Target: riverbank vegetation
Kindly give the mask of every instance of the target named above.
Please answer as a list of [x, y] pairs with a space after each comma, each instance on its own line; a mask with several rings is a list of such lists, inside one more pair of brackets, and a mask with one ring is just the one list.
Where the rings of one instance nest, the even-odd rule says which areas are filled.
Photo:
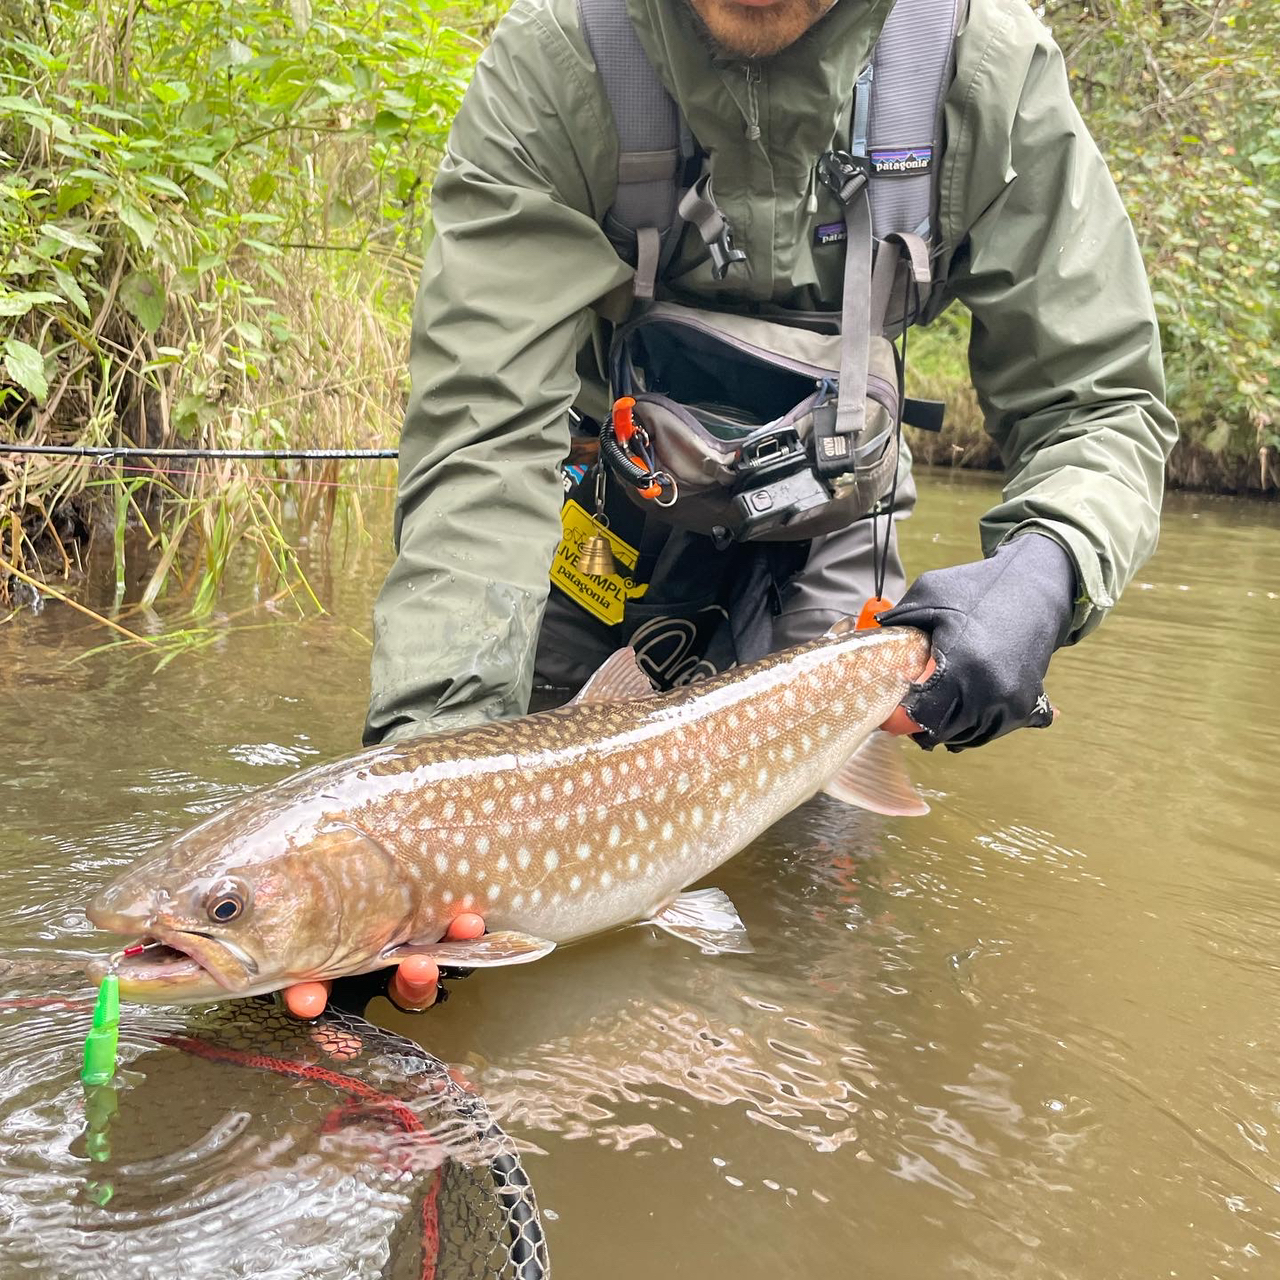
[[[499, 14], [497, 5], [420, 0], [160, 0], [74, 4], [57, 0], [13, 0], [0, 11], [0, 440], [43, 443], [346, 448], [394, 444], [403, 394], [407, 314], [429, 220], [430, 179], [475, 59]], [[1280, 14], [1272, 0], [1054, 0], [1042, 10], [1068, 56], [1076, 97], [1110, 161], [1143, 243], [1161, 316], [1172, 398], [1187, 436], [1173, 467], [1175, 481], [1260, 490], [1280, 483], [1280, 88], [1275, 77]], [[122, 463], [0, 455], [0, 562], [28, 572], [75, 575], [91, 536], [109, 548], [122, 584], [125, 554], [139, 533], [151, 559], [144, 599], [184, 589], [198, 614], [209, 610], [233, 546], [249, 544], [262, 559], [264, 581], [296, 579], [291, 531], [331, 517], [339, 488], [359, 520], [361, 484], [390, 484], [388, 466], [218, 462]], [[925, 460], [983, 466], [994, 462], [964, 370], [965, 320], [951, 315], [913, 345], [914, 389], [942, 394], [952, 405], [947, 435], [918, 441]]]
[[[475, 5], [464, 17], [427, 0], [343, 3], [195, 0], [83, 5], [42, 0], [0, 12], [0, 439], [38, 443], [265, 448], [394, 445], [403, 391], [408, 304], [419, 269], [431, 176], [492, 15]], [[285, 524], [301, 529], [331, 511], [338, 488], [359, 508], [360, 482], [391, 483], [389, 467], [188, 461], [142, 464], [0, 456], [0, 561], [72, 573], [91, 533], [110, 542], [121, 583], [127, 531], [142, 530], [156, 561], [143, 598], [149, 603], [180, 580], [200, 613], [210, 607], [233, 545], [253, 543], [268, 579], [297, 577]]]

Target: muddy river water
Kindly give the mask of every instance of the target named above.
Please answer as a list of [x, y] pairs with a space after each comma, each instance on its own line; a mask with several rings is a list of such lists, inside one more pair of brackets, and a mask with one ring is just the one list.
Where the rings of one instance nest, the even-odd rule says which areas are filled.
[[[537, 964], [458, 981], [447, 1005], [411, 1020], [378, 1003], [370, 1012], [465, 1071], [525, 1151], [559, 1277], [775, 1280], [781, 1276], [1105, 1278], [1280, 1276], [1280, 508], [1181, 495], [1170, 499], [1160, 549], [1101, 632], [1056, 659], [1049, 688], [1063, 715], [1056, 726], [958, 756], [911, 751], [910, 767], [934, 807], [923, 820], [874, 819], [819, 796], [712, 877], [736, 902], [758, 948], [752, 956], [707, 957], [666, 935], [636, 928], [561, 950]], [[0, 625], [0, 951], [84, 952], [97, 946], [80, 910], [93, 889], [142, 850], [240, 793], [357, 745], [367, 687], [369, 611], [387, 553], [355, 539], [314, 580], [330, 615], [298, 625], [267, 610], [246, 613], [210, 645], [163, 666], [121, 648], [71, 661], [105, 637], [55, 602]], [[977, 517], [995, 494], [990, 482], [927, 476], [904, 547], [913, 572], [975, 555]], [[0, 1110], [20, 1079], [24, 1117], [75, 1081], [75, 1043], [56, 1053], [18, 1030], [0, 1052]], [[0, 1117], [0, 1197], [21, 1206], [42, 1159], [40, 1126], [13, 1135]], [[203, 1072], [189, 1104], [209, 1129], [225, 1111], [217, 1073]], [[209, 1248], [215, 1261], [238, 1226], [214, 1222]], [[70, 1256], [42, 1274], [80, 1275], [83, 1261]], [[42, 1053], [44, 1075], [33, 1082], [20, 1057]], [[247, 589], [231, 589], [228, 611], [251, 603]], [[0, 1276], [33, 1274], [0, 1257]]]

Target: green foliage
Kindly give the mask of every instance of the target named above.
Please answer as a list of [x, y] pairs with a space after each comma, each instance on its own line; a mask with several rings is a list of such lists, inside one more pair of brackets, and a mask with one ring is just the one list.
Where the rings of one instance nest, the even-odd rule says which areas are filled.
[[[28, 440], [246, 445], [375, 443], [397, 422], [403, 393], [401, 343], [426, 220], [431, 176], [481, 42], [453, 25], [453, 11], [431, 0], [330, 3], [206, 0], [81, 4], [43, 0], [0, 9], [0, 419]], [[208, 605], [229, 548], [247, 529], [275, 559], [281, 506], [274, 490], [224, 467], [191, 483], [152, 476], [128, 492], [135, 522], [158, 495], [175, 508], [161, 527], [198, 533], [209, 564], [197, 600]], [[60, 503], [91, 490], [90, 469], [0, 460], [0, 507], [22, 520], [0, 520], [0, 551], [19, 563], [37, 536], [55, 534], [41, 492]], [[181, 508], [216, 491], [226, 519], [199, 519]], [[124, 519], [113, 500], [105, 514], [113, 530]]]
[[[1266, 486], [1280, 445], [1280, 75], [1280, 6], [1273, 0], [1223, 0], [1214, 4], [1184, 0], [1053, 0], [1043, 12], [1067, 58], [1073, 92], [1110, 166], [1142, 245], [1161, 326], [1170, 399], [1186, 439], [1172, 466], [1175, 479]], [[958, 405], [960, 422], [945, 446], [953, 453], [990, 460], [977, 440], [981, 419], [958, 366], [968, 326], [955, 327], [920, 346], [924, 381]]]
[[1142, 240], [1161, 321], [1172, 403], [1192, 435], [1216, 454], [1255, 455], [1262, 444], [1280, 448], [1280, 68], [1280, 7], [1271, 0], [1225, 0], [1215, 4], [1170, 0], [1062, 0], [1049, 8], [1049, 20], [1070, 61], [1073, 86], [1108, 159]]

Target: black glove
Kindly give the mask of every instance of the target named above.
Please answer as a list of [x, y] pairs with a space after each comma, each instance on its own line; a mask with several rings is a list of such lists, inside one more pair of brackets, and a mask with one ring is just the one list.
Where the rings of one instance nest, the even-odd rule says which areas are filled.
[[930, 633], [937, 669], [924, 683], [914, 685], [901, 704], [923, 730], [912, 738], [927, 749], [943, 743], [951, 752], [982, 745], [1019, 727], [1047, 727], [1054, 717], [1042, 684], [1053, 652], [1064, 643], [1071, 628], [1076, 592], [1074, 563], [1058, 543], [1048, 536], [1026, 533], [1003, 545], [988, 559], [924, 573], [913, 584], [896, 607], [877, 616], [881, 624], [914, 626]]

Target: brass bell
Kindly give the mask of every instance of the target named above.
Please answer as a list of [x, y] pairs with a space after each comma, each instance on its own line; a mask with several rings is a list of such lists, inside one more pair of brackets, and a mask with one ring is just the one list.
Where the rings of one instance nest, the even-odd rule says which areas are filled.
[[602, 533], [598, 531], [585, 538], [581, 544], [576, 560], [576, 569], [586, 576], [599, 577], [611, 576], [617, 574], [617, 567], [608, 538]]

